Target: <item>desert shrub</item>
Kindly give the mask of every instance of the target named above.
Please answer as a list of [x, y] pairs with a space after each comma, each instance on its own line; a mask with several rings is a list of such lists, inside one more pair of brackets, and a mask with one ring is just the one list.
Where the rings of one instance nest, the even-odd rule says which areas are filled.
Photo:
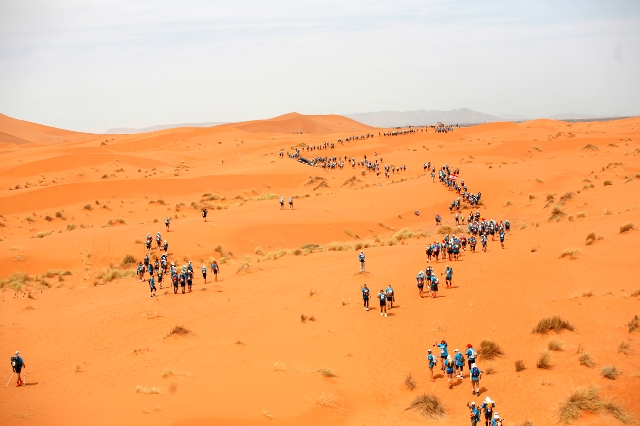
[[615, 380], [618, 376], [620, 374], [616, 367], [616, 366], [611, 365], [613, 366], [603, 366], [601, 369], [601, 373], [603, 377], [613, 380]]
[[269, 192], [261, 195], [257, 197], [255, 197], [255, 200], [259, 201], [266, 200], [270, 200], [278, 197], [276, 196], [278, 195]]
[[74, 224], [68, 224], [66, 229], [68, 230], [66, 231], [71, 231], [75, 229], [76, 229], [76, 225]]
[[561, 258], [568, 257], [573, 260], [577, 258], [579, 253], [579, 250], [574, 248], [567, 248], [561, 253], [559, 257]]
[[576, 215], [577, 218], [582, 218], [586, 217], [586, 213], [581, 211], [582, 212], [578, 212]]
[[636, 289], [631, 293], [632, 298], [633, 297], [637, 297], [640, 296], [640, 287]]
[[412, 377], [412, 373], [409, 373], [406, 377], [404, 381], [405, 386], [410, 390], [414, 390], [416, 386], [416, 384], [414, 378]]
[[485, 339], [481, 341], [481, 342], [479, 347], [477, 351], [480, 357], [486, 359], [493, 359], [494, 357], [504, 355], [504, 353], [500, 346], [495, 342], [489, 339]]
[[21, 272], [14, 272], [8, 277], [4, 279], [0, 280], [0, 288], [10, 288], [16, 291], [21, 291], [27, 284], [34, 280], [28, 274]]
[[439, 419], [445, 416], [446, 412], [443, 405], [440, 400], [436, 395], [426, 393], [417, 397], [416, 397], [406, 410], [414, 411], [423, 416], [432, 419]]
[[611, 215], [613, 214], [611, 210], [609, 208], [605, 208], [604, 213], [604, 215]]
[[589, 368], [593, 368], [595, 365], [595, 360], [591, 353], [589, 352], [584, 352], [579, 355], [578, 359], [581, 366], [582, 365], [586, 366]]
[[597, 237], [595, 232], [592, 232], [588, 234], [586, 238], [586, 245], [591, 245], [595, 242]]
[[536, 367], [540, 369], [548, 369], [551, 367], [550, 363], [551, 357], [551, 353], [547, 351], [541, 354], [536, 364]]
[[306, 315], [302, 314], [300, 316], [301, 322], [303, 322], [303, 323], [307, 321], [308, 317]]
[[621, 341], [618, 347], [618, 353], [622, 353], [626, 355], [631, 351], [631, 347], [629, 343], [627, 342]]
[[186, 336], [192, 333], [191, 332], [191, 331], [183, 326], [178, 326], [177, 324], [174, 328], [169, 331], [166, 337], [169, 337], [173, 335]]
[[42, 231], [44, 232], [40, 232], [35, 235], [34, 238], [43, 238], [52, 234], [54, 232], [52, 231], [47, 231], [49, 232]]
[[92, 205], [88, 204], [87, 204], [82, 208], [85, 210], [91, 211], [93, 209]]
[[101, 271], [96, 275], [96, 279], [102, 281], [101, 285], [115, 280], [133, 276], [136, 274], [133, 270], [126, 270], [122, 271], [117, 269], [109, 268], [109, 269]]
[[547, 347], [548, 345], [548, 350], [553, 351], [558, 351], [562, 350], [563, 344], [562, 340], [561, 340], [557, 338], [551, 338], [548, 340]]
[[262, 248], [258, 246], [254, 249], [254, 253], [257, 255], [264, 255], [265, 253]]
[[514, 364], [515, 364], [515, 368], [516, 372], [518, 372], [522, 371], [526, 368], [523, 360], [516, 360]]
[[403, 228], [403, 229], [397, 232], [393, 237], [396, 241], [400, 241], [406, 239], [410, 239], [414, 237], [414, 233], [413, 233], [407, 228]]
[[443, 234], [441, 235], [447, 234], [452, 235], [455, 231], [452, 227], [447, 225], [442, 225], [444, 226], [440, 226], [437, 231], [437, 234]]
[[531, 194], [533, 193], [529, 194], [529, 197], [528, 195], [529, 200], [532, 200], [536, 198], [535, 194]]
[[626, 324], [630, 333], [636, 330], [640, 330], [640, 315], [636, 315]]
[[47, 221], [53, 221], [53, 217], [49, 216], [50, 215], [46, 215], [44, 219]]
[[580, 416], [584, 412], [592, 414], [596, 414], [603, 411], [612, 415], [618, 420], [623, 423], [633, 423], [635, 419], [616, 403], [610, 400], [605, 400], [600, 397], [600, 389], [594, 385], [587, 387], [581, 387], [573, 389], [566, 401], [561, 404], [559, 409], [558, 416], [560, 423], [568, 424], [576, 421]]
[[120, 264], [121, 267], [127, 267], [133, 265], [135, 265], [137, 262], [134, 256], [130, 254], [128, 254], [124, 256]]
[[546, 317], [540, 320], [538, 324], [533, 328], [532, 332], [534, 333], [543, 334], [548, 333], [551, 329], [558, 333], [565, 329], [571, 331], [575, 331], [574, 326], [557, 315], [552, 317]]
[[120, 224], [125, 225], [128, 223], [122, 218], [119, 218], [115, 219], [111, 219], [103, 226], [106, 227], [110, 227], [116, 224]]
[[588, 144], [583, 147], [583, 151], [585, 149], [595, 150], [599, 150], [600, 149], [596, 146], [592, 144]]
[[560, 220], [565, 214], [565, 213], [561, 206], [557, 205], [556, 205], [552, 208], [551, 215], [548, 220]]
[[533, 423], [531, 421], [527, 420], [523, 421], [525, 422], [519, 423], [515, 426], [533, 426]]
[[274, 371], [285, 371], [286, 369], [286, 364], [282, 362], [275, 362], [273, 366]]
[[323, 368], [319, 368], [317, 371], [325, 377], [335, 377], [336, 375], [334, 371], [331, 368], [327, 367], [321, 367]]
[[621, 226], [620, 227], [620, 233], [625, 233], [635, 229], [635, 225], [632, 223], [628, 223]]
[[547, 202], [550, 202], [554, 200], [554, 194], [547, 194], [546, 199]]
[[142, 387], [141, 385], [137, 385], [135, 390], [137, 394], [138, 393], [155, 394], [160, 394], [160, 388], [158, 387]]
[[610, 180], [605, 180], [603, 183], [604, 186], [608, 186], [613, 185], [613, 182]]

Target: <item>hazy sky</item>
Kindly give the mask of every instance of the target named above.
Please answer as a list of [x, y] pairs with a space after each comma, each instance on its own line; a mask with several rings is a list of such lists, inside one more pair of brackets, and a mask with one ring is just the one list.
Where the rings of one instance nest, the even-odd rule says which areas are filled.
[[333, 0], [203, 1], [151, 0], [147, 1], [87, 0], [0, 0], [0, 112], [14, 117], [73, 130], [102, 132], [111, 127], [140, 127], [169, 123], [243, 120], [270, 117], [293, 111], [304, 113], [350, 113], [386, 110], [451, 109], [464, 107], [492, 114], [516, 113], [533, 118], [568, 112], [602, 115], [640, 115], [640, 0], [521, 1]]

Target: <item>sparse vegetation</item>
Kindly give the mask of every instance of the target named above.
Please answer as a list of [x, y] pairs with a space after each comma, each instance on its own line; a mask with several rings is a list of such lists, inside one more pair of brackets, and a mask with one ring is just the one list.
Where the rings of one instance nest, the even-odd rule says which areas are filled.
[[640, 315], [636, 315], [626, 324], [630, 333], [636, 330], [640, 330]]
[[605, 208], [604, 213], [604, 215], [611, 215], [613, 214], [611, 210], [609, 208]]
[[416, 384], [414, 378], [412, 377], [412, 373], [409, 373], [406, 377], [404, 381], [405, 386], [410, 390], [414, 390], [416, 386]]
[[622, 353], [626, 355], [631, 351], [631, 348], [630, 343], [622, 341], [619, 345], [618, 348], [618, 353]]
[[158, 387], [142, 387], [141, 385], [137, 385], [135, 391], [137, 392], [135, 393], [155, 394], [160, 394], [160, 388]]
[[586, 213], [581, 211], [582, 212], [578, 212], [576, 215], [577, 218], [582, 218], [586, 217]]
[[415, 398], [408, 408], [407, 406], [406, 410], [414, 411], [427, 418], [434, 419], [439, 419], [445, 416], [446, 412], [439, 398], [435, 395], [426, 393]]
[[500, 346], [495, 342], [489, 339], [485, 339], [481, 341], [481, 342], [479, 347], [477, 351], [480, 357], [486, 359], [493, 359], [494, 357], [504, 355], [504, 353]]
[[588, 234], [586, 238], [586, 245], [591, 245], [595, 242], [597, 237], [595, 232], [592, 232]]
[[344, 228], [343, 231], [350, 237], [355, 239], [359, 239], [360, 237], [356, 234], [353, 233], [350, 229], [346, 228]]
[[441, 235], [448, 234], [450, 235], [454, 233], [455, 231], [452, 227], [447, 225], [443, 225], [438, 228], [436, 232]]
[[549, 218], [549, 221], [554, 220], [558, 221], [559, 220], [566, 214], [560, 205], [556, 205], [552, 208], [551, 215]]
[[628, 223], [621, 226], [620, 227], [620, 233], [625, 233], [636, 229], [634, 224], [632, 223]]
[[592, 144], [588, 144], [583, 147], [583, 151], [585, 149], [596, 150], [596, 151], [600, 149], [596, 146]]
[[588, 367], [589, 368], [593, 368], [595, 365], [595, 360], [591, 353], [587, 351], [588, 352], [583, 352], [579, 355], [578, 359], [580, 364]]
[[131, 270], [121, 270], [110, 268], [109, 269], [101, 271], [96, 275], [96, 281], [94, 281], [94, 285], [103, 285], [109, 282], [116, 280], [125, 278], [130, 277], [135, 275], [135, 271]]
[[563, 341], [557, 338], [550, 338], [547, 344], [548, 350], [553, 351], [561, 351], [563, 346]]
[[21, 291], [27, 284], [34, 280], [28, 274], [21, 272], [14, 272], [8, 277], [4, 279], [0, 280], [0, 288], [10, 288], [16, 291]]
[[277, 195], [270, 192], [263, 194], [258, 196], [254, 198], [256, 201], [269, 200], [279, 197]]
[[300, 318], [301, 322], [305, 323], [307, 321], [308, 317], [306, 315], [302, 314], [301, 313]]
[[578, 387], [571, 392], [567, 400], [560, 405], [558, 417], [560, 423], [569, 424], [575, 422], [580, 417], [583, 412], [594, 414], [604, 411], [611, 414], [623, 423], [629, 423], [634, 420], [629, 414], [618, 405], [612, 401], [608, 400], [603, 400], [600, 396], [600, 389], [594, 385], [587, 387]]
[[191, 334], [191, 331], [183, 326], [180, 326], [176, 325], [173, 329], [169, 331], [166, 337], [169, 337], [173, 335], [184, 336]]
[[53, 234], [53, 231], [49, 231], [47, 232], [43, 231], [36, 234], [33, 238], [43, 238], [52, 234]]
[[515, 364], [515, 368], [516, 372], [518, 372], [522, 371], [526, 368], [523, 360], [516, 360], [514, 364]]
[[557, 315], [552, 317], [546, 317], [540, 320], [538, 324], [533, 328], [532, 333], [545, 334], [552, 330], [558, 333], [565, 329], [571, 331], [575, 331], [574, 326]]
[[408, 229], [410, 228], [403, 228], [403, 229], [397, 232], [393, 237], [396, 241], [400, 241], [413, 238], [416, 235]]
[[286, 364], [282, 362], [275, 362], [273, 366], [274, 371], [285, 371], [286, 369]]
[[87, 204], [82, 208], [85, 210], [91, 211], [93, 208], [91, 204]]
[[610, 180], [605, 180], [603, 183], [604, 186], [608, 186], [613, 185], [613, 182]]
[[118, 218], [116, 219], [109, 219], [109, 221], [103, 226], [106, 227], [110, 227], [116, 224], [120, 224], [125, 225], [128, 223], [122, 218]]
[[615, 380], [618, 376], [620, 374], [616, 367], [617, 366], [611, 365], [613, 366], [603, 366], [601, 369], [601, 373], [603, 377], [613, 380]]
[[323, 368], [319, 368], [317, 371], [325, 377], [335, 377], [336, 375], [332, 369], [328, 367], [321, 367]]
[[577, 258], [579, 253], [579, 250], [574, 248], [568, 248], [564, 250], [559, 257], [561, 258], [568, 257], [572, 260]]
[[544, 351], [540, 356], [536, 364], [536, 367], [540, 369], [548, 369], [551, 367], [550, 363], [551, 357], [551, 353], [547, 351]]

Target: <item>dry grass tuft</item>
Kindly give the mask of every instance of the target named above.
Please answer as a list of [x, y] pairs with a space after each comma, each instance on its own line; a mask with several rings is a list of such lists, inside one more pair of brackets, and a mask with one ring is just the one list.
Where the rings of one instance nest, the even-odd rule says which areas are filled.
[[640, 315], [636, 315], [626, 324], [630, 333], [636, 330], [640, 330]]
[[120, 270], [112, 268], [106, 270], [100, 271], [95, 278], [99, 281], [94, 281], [94, 286], [99, 284], [103, 285], [109, 282], [116, 280], [134, 276], [136, 271], [130, 270]]
[[403, 229], [397, 232], [393, 237], [396, 241], [400, 241], [413, 238], [415, 236], [413, 232], [412, 232], [407, 228], [403, 228]]
[[534, 426], [532, 422], [528, 420], [523, 421], [525, 422], [519, 423], [515, 426]]
[[336, 375], [334, 371], [331, 368], [327, 367], [321, 367], [323, 368], [319, 368], [317, 371], [325, 377], [336, 377]]
[[636, 229], [634, 224], [630, 222], [621, 226], [620, 227], [620, 233], [625, 233]]
[[436, 232], [439, 234], [443, 235], [446, 234], [452, 235], [455, 231], [453, 227], [446, 225], [442, 225], [444, 226], [440, 226]]
[[166, 337], [169, 337], [173, 335], [186, 336], [192, 333], [191, 332], [190, 330], [182, 326], [176, 326], [171, 330], [169, 331]]
[[414, 411], [421, 415], [431, 419], [439, 419], [445, 416], [446, 412], [439, 398], [435, 395], [426, 393], [415, 398], [411, 404], [406, 410]]
[[158, 387], [142, 387], [141, 385], [137, 385], [135, 389], [136, 394], [137, 393], [154, 394], [160, 394], [160, 388]]
[[631, 351], [631, 348], [630, 343], [622, 341], [619, 345], [618, 348], [618, 353], [622, 353], [626, 355]]
[[601, 368], [601, 372], [602, 376], [609, 379], [614, 380], [620, 375], [620, 373], [617, 369], [616, 366], [612, 365], [613, 366], [604, 366]]
[[560, 205], [556, 205], [552, 208], [551, 215], [549, 218], [549, 221], [554, 220], [559, 221], [563, 216], [567, 215], [566, 214]]
[[613, 185], [613, 182], [610, 180], [605, 180], [603, 183], [604, 186], [609, 186]]
[[596, 151], [600, 149], [596, 146], [592, 144], [588, 144], [583, 147], [583, 151], [585, 149], [596, 150]]
[[609, 208], [605, 208], [604, 213], [604, 215], [611, 215], [613, 214], [611, 210]]
[[563, 346], [563, 341], [557, 338], [549, 338], [547, 346], [548, 346], [548, 350], [553, 351], [561, 351]]
[[558, 316], [551, 317], [546, 317], [540, 320], [538, 324], [533, 328], [532, 332], [534, 333], [543, 334], [547, 333], [551, 330], [553, 330], [557, 333], [559, 333], [564, 329], [571, 331], [575, 330], [573, 325]]
[[300, 316], [301, 322], [305, 323], [308, 318], [306, 315], [302, 314]]
[[551, 358], [551, 353], [547, 351], [541, 354], [536, 364], [536, 367], [540, 369], [547, 369], [551, 368], [550, 362]]
[[586, 217], [586, 213], [581, 211], [582, 212], [578, 212], [576, 215], [577, 218], [584, 218]]
[[21, 291], [27, 284], [34, 280], [28, 274], [21, 272], [14, 272], [7, 278], [0, 280], [0, 288], [5, 288], [7, 287], [12, 289], [15, 291]]
[[523, 360], [516, 360], [514, 364], [515, 364], [515, 368], [516, 372], [518, 372], [522, 371], [526, 368]]
[[578, 359], [580, 364], [588, 367], [589, 368], [593, 368], [595, 365], [595, 360], [593, 356], [592, 356], [590, 352], [584, 352], [579, 355]]
[[124, 256], [120, 264], [121, 267], [125, 268], [129, 266], [135, 265], [137, 262], [134, 256], [130, 254], [128, 254]]
[[612, 415], [618, 420], [623, 423], [633, 423], [635, 419], [616, 403], [610, 400], [603, 400], [600, 396], [600, 389], [594, 385], [587, 387], [580, 387], [572, 390], [567, 400], [560, 405], [558, 416], [560, 423], [569, 424], [575, 422], [580, 417], [583, 412], [594, 414], [604, 411]]
[[416, 384], [414, 378], [412, 377], [412, 373], [409, 373], [406, 377], [404, 381], [405, 386], [410, 390], [414, 390], [416, 388]]
[[286, 371], [286, 364], [282, 362], [275, 362], [273, 366], [274, 371]]
[[481, 358], [488, 359], [493, 359], [494, 357], [504, 355], [504, 353], [500, 346], [495, 342], [487, 339], [482, 340], [478, 349], [478, 354]]
[[560, 258], [568, 257], [573, 260], [574, 259], [578, 258], [579, 250], [575, 248], [568, 248], [564, 250], [559, 257]]

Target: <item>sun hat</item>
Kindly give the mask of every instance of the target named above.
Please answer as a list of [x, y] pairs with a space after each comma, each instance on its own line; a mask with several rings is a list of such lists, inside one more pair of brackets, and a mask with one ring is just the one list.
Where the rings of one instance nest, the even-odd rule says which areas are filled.
[[16, 350], [15, 355], [19, 355], [20, 353], [21, 352], [17, 351]]
[[457, 349], [455, 349], [454, 352], [459, 352], [459, 350]]
[[497, 412], [493, 414], [495, 415], [493, 416], [495, 419], [499, 419], [500, 418]]

